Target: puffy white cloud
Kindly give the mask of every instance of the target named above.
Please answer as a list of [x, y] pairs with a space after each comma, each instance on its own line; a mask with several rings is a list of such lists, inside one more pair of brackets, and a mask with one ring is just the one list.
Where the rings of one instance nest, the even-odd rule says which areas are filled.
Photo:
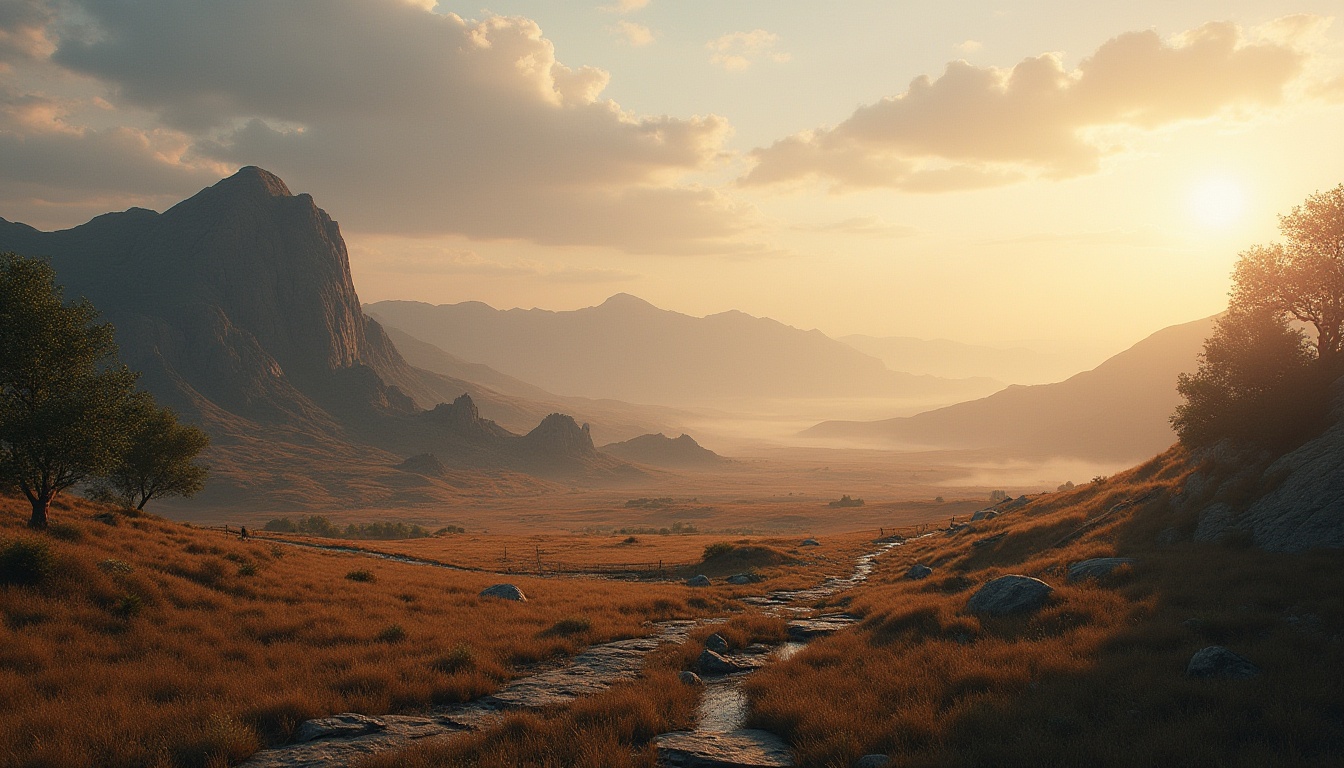
[[[1113, 129], [1148, 130], [1183, 121], [1276, 105], [1302, 70], [1307, 54], [1284, 39], [1251, 41], [1237, 26], [1227, 23], [1211, 23], [1164, 41], [1155, 31], [1131, 32], [1111, 39], [1071, 71], [1056, 53], [1029, 58], [1007, 71], [954, 60], [939, 78], [917, 77], [904, 93], [860, 108], [838, 126], [793, 135], [752, 153], [755, 165], [739, 182], [752, 185], [819, 179], [843, 188], [891, 187], [915, 191], [940, 191], [998, 185], [1037, 175], [1063, 179], [1096, 171], [1103, 156], [1115, 149]], [[1285, 27], [1305, 29], [1311, 25], [1301, 23]]]
[[650, 28], [644, 25], [624, 20], [620, 20], [607, 29], [633, 47], [642, 47], [651, 44], [654, 40], [654, 36]]
[[728, 33], [707, 43], [706, 47], [710, 52], [710, 62], [729, 71], [744, 70], [762, 58], [779, 63], [790, 61], [790, 54], [773, 50], [779, 39], [777, 35], [762, 29], [757, 29], [753, 31]]
[[[681, 179], [721, 163], [728, 124], [719, 117], [637, 116], [600, 96], [609, 79], [606, 71], [562, 64], [535, 21], [494, 15], [478, 21], [426, 12], [427, 3], [404, 0], [231, 0], [225, 4], [148, 0], [133, 3], [69, 0], [58, 8], [78, 6], [81, 25], [48, 23], [44, 32], [59, 31], [49, 62], [99, 85], [120, 116], [137, 116], [142, 141], [180, 144], [171, 151], [145, 146], [122, 160], [168, 172], [163, 184], [177, 189], [222, 168], [254, 163], [277, 173], [297, 188], [311, 193], [346, 225], [365, 232], [440, 234], [604, 246], [638, 252], [705, 253], [741, 251], [737, 239], [753, 224], [751, 211], [716, 192], [685, 185]], [[93, 156], [133, 137], [108, 128], [106, 135], [91, 124], [69, 126], [62, 138]], [[36, 129], [18, 126], [4, 135], [19, 162], [40, 169], [48, 160]], [[68, 190], [83, 183], [72, 169]]]

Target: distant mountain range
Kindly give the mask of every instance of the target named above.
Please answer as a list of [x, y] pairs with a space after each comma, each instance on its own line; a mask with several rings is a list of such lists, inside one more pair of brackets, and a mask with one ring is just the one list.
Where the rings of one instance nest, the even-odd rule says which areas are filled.
[[[546, 488], [545, 478], [612, 480], [639, 474], [635, 468], [595, 449], [588, 428], [524, 396], [545, 393], [468, 366], [452, 371], [480, 375], [520, 394], [503, 394], [467, 380], [414, 367], [405, 360], [379, 324], [363, 314], [351, 280], [345, 246], [336, 223], [306, 195], [293, 195], [278, 177], [250, 166], [161, 214], [139, 208], [101, 216], [70, 230], [46, 232], [0, 219], [0, 250], [50, 257], [68, 298], [86, 296], [115, 325], [123, 361], [143, 373], [142, 386], [212, 434], [208, 459], [215, 471], [206, 496], [220, 501], [246, 498], [265, 507], [365, 506], [452, 497], [471, 487], [521, 490]], [[431, 452], [449, 471], [436, 480], [396, 469], [405, 457]], [[524, 436], [515, 434], [477, 412], [477, 401], [515, 424], [542, 422]], [[658, 422], [627, 426], [624, 436], [646, 432]]]
[[1180, 400], [1175, 388], [1177, 374], [1194, 370], [1205, 339], [1211, 334], [1215, 317], [1211, 317], [1163, 329], [1094, 368], [1058, 383], [1029, 386], [1012, 386], [987, 397], [907, 417], [865, 422], [827, 421], [802, 432], [807, 437], [888, 441], [893, 447], [987, 449], [1009, 457], [1031, 458], [1062, 457], [1121, 462], [1140, 460], [1166, 449], [1175, 439], [1167, 420]]
[[876, 337], [864, 335], [846, 335], [838, 340], [883, 361], [890, 369], [951, 378], [986, 377], [1006, 382], [1025, 384], [1056, 382], [1084, 368], [1079, 355], [1062, 352], [1045, 352], [1023, 348], [1004, 348], [968, 344], [942, 339], [924, 339], [909, 337]]
[[676, 468], [711, 468], [721, 466], [730, 461], [701, 446], [691, 437], [684, 433], [676, 438], [670, 438], [661, 433], [644, 435], [625, 441], [601, 446], [598, 450], [629, 461], [657, 467]]
[[677, 406], [701, 406], [768, 398], [860, 398], [925, 399], [931, 402], [946, 402], [985, 395], [1003, 386], [990, 378], [948, 379], [892, 371], [879, 360], [814, 330], [803, 331], [769, 319], [731, 311], [700, 318], [658, 308], [634, 296], [618, 293], [599, 306], [570, 311], [522, 309], [498, 310], [480, 302], [440, 305], [390, 300], [366, 306], [366, 312], [380, 322], [460, 358], [476, 361], [507, 375], [565, 395]]

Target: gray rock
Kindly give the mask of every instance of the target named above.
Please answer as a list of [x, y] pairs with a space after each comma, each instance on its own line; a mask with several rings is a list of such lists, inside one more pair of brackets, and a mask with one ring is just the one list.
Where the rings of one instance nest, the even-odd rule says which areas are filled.
[[751, 729], [740, 729], [724, 733], [704, 733], [676, 732], [657, 736], [654, 740], [657, 751], [659, 765], [668, 768], [786, 768], [794, 765], [791, 753], [786, 743], [779, 737], [767, 731]]
[[1020, 575], [1006, 575], [993, 580], [981, 587], [970, 599], [967, 604], [967, 610], [973, 613], [997, 616], [1026, 613], [1037, 610], [1045, 604], [1053, 588], [1038, 579]]
[[991, 508], [987, 508], [976, 511], [972, 514], [971, 519], [972, 522], [980, 521], [986, 519], [986, 514], [994, 510]]
[[853, 768], [883, 768], [888, 765], [889, 761], [888, 755], [882, 754], [868, 754], [857, 759], [853, 764]]
[[729, 649], [729, 644], [723, 636], [717, 633], [713, 633], [705, 640], [705, 648], [719, 654], [727, 653]]
[[679, 679], [683, 684], [695, 686], [703, 685], [703, 682], [699, 676], [693, 672], [686, 670], [684, 670], [679, 673]]
[[704, 575], [698, 575], [689, 579], [685, 582], [686, 586], [695, 587], [707, 587], [711, 585], [710, 579]]
[[1186, 674], [1191, 677], [1205, 679], [1245, 679], [1258, 676], [1261, 672], [1260, 668], [1247, 659], [1224, 647], [1215, 645], [1204, 648], [1194, 654], [1187, 665]]
[[1006, 538], [1006, 533], [1001, 533], [981, 539], [972, 542], [972, 546], [976, 548], [991, 546]]
[[1135, 562], [1134, 558], [1111, 557], [1104, 558], [1094, 558], [1078, 562], [1068, 566], [1067, 575], [1067, 581], [1074, 582], [1089, 579], [1098, 579], [1106, 576], [1116, 569], [1125, 566], [1133, 566]]
[[743, 585], [756, 583], [762, 580], [761, 577], [751, 574], [735, 574], [726, 578], [727, 583], [737, 585]]
[[820, 542], [811, 538], [807, 538], [799, 545], [805, 547], [811, 547], [820, 546]]
[[748, 670], [754, 667], [741, 664], [709, 649], [704, 649], [697, 660], [697, 665], [701, 672], [707, 674], [728, 674]]
[[911, 566], [906, 573], [904, 578], [911, 580], [921, 580], [931, 575], [934, 571], [928, 566], [920, 564], [916, 564]]
[[788, 638], [806, 641], [821, 636], [830, 634], [849, 627], [856, 623], [855, 617], [847, 614], [833, 614], [809, 619], [795, 619], [788, 622], [787, 629]]
[[297, 729], [293, 739], [293, 743], [304, 743], [319, 739], [330, 738], [345, 738], [384, 730], [387, 726], [383, 720], [356, 713], [344, 713], [329, 717], [305, 721]]
[[480, 593], [480, 597], [492, 597], [511, 601], [526, 602], [527, 598], [521, 590], [513, 584], [502, 583], [489, 586]]

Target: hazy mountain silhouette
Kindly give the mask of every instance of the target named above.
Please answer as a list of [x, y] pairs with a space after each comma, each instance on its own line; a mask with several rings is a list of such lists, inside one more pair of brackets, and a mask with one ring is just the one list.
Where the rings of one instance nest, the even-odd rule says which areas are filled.
[[876, 337], [864, 335], [847, 335], [837, 339], [860, 351], [878, 358], [893, 370], [952, 378], [987, 377], [1006, 382], [1025, 384], [1056, 382], [1086, 367], [1077, 363], [1082, 356], [1058, 351], [1047, 352], [1023, 348], [1005, 348], [968, 344], [942, 339], [923, 339], [911, 337]]
[[[68, 299], [85, 295], [115, 324], [123, 361], [143, 372], [142, 385], [212, 433], [215, 474], [209, 493], [289, 491], [283, 503], [377, 503], [379, 472], [394, 473], [403, 489], [405, 474], [393, 470], [400, 456], [432, 452], [451, 469], [507, 469], [553, 476], [561, 467], [601, 476], [621, 471], [621, 463], [580, 440], [541, 442], [515, 434], [480, 416], [471, 397], [457, 407], [449, 429], [434, 405], [470, 393], [518, 420], [529, 410], [539, 419], [548, 412], [465, 381], [409, 366], [377, 322], [364, 316], [351, 279], [345, 246], [336, 223], [305, 194], [293, 195], [277, 176], [250, 166], [160, 214], [142, 209], [104, 215], [72, 229], [48, 233], [0, 219], [0, 249], [51, 258]], [[436, 489], [447, 493], [474, 480], [461, 474]], [[527, 479], [490, 481], [527, 486]], [[568, 452], [563, 457], [543, 455], [546, 450]]]
[[731, 311], [699, 318], [661, 309], [629, 294], [617, 294], [598, 306], [572, 311], [498, 310], [479, 302], [439, 305], [390, 300], [369, 305], [365, 311], [382, 322], [461, 358], [475, 361], [560, 394], [684, 406], [712, 404], [738, 399], [858, 397], [921, 398], [943, 401], [983, 395], [1001, 386], [988, 379], [952, 380], [894, 372], [877, 360], [814, 330], [806, 332], [772, 320]]
[[679, 468], [710, 468], [724, 465], [728, 460], [701, 446], [691, 437], [684, 433], [674, 439], [660, 433], [643, 435], [626, 441], [601, 446], [599, 450], [629, 461], [658, 467]]
[[902, 418], [865, 422], [828, 421], [802, 432], [808, 437], [882, 439], [907, 447], [992, 449], [1017, 458], [1064, 457], [1112, 461], [1141, 460], [1165, 449], [1176, 439], [1167, 421], [1180, 399], [1175, 389], [1177, 374], [1194, 370], [1204, 340], [1212, 333], [1214, 317], [1165, 328], [1091, 370], [1054, 384], [1010, 387], [985, 398]]

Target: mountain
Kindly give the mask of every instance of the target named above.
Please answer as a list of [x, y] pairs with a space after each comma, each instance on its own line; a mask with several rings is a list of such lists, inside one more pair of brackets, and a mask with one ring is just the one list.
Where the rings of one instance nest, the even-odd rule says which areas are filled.
[[879, 358], [891, 369], [950, 378], [987, 377], [1002, 381], [1023, 384], [1054, 382], [1085, 367], [1077, 362], [1085, 356], [1063, 352], [1046, 352], [1023, 348], [1003, 348], [968, 344], [942, 339], [924, 339], [909, 337], [875, 337], [864, 335], [846, 335], [838, 340], [864, 353]]
[[[68, 298], [86, 296], [115, 325], [123, 361], [142, 373], [141, 385], [211, 433], [213, 477], [205, 495], [214, 501], [244, 497], [275, 506], [314, 505], [360, 506], [452, 497], [473, 484], [511, 490], [540, 489], [545, 482], [510, 474], [612, 476], [630, 468], [593, 448], [590, 440], [545, 441], [514, 434], [478, 413], [474, 397], [519, 422], [530, 412], [539, 420], [549, 411], [460, 379], [422, 370], [408, 364], [378, 323], [364, 315], [350, 276], [347, 252], [337, 224], [305, 194], [293, 195], [279, 177], [250, 166], [161, 213], [140, 209], [104, 215], [76, 228], [50, 233], [0, 219], [0, 249], [50, 258]], [[395, 468], [405, 456], [433, 452], [450, 470], [441, 480], [412, 476]]]
[[922, 398], [942, 402], [987, 394], [1000, 386], [989, 379], [952, 380], [890, 371], [883, 363], [817, 331], [803, 331], [766, 318], [731, 311], [700, 318], [661, 309], [629, 294], [617, 294], [598, 306], [571, 311], [497, 310], [478, 301], [438, 306], [416, 302], [388, 301], [371, 304], [365, 310], [379, 321], [459, 357], [482, 363], [503, 373], [565, 395], [684, 406], [719, 404], [734, 400], [772, 398]]
[[660, 433], [643, 435], [626, 441], [601, 446], [599, 450], [628, 461], [659, 467], [676, 468], [709, 468], [724, 465], [728, 460], [701, 446], [691, 437], [684, 433], [674, 439]]
[[1069, 457], [1092, 460], [1127, 461], [1143, 459], [1168, 447], [1175, 439], [1167, 420], [1180, 400], [1175, 388], [1177, 374], [1194, 370], [1205, 339], [1211, 334], [1215, 317], [1162, 329], [1095, 368], [1058, 383], [1029, 386], [1014, 385], [987, 397], [907, 417], [868, 422], [825, 421], [801, 433], [805, 436], [821, 438], [880, 439], [907, 447], [987, 449], [1011, 458]]

